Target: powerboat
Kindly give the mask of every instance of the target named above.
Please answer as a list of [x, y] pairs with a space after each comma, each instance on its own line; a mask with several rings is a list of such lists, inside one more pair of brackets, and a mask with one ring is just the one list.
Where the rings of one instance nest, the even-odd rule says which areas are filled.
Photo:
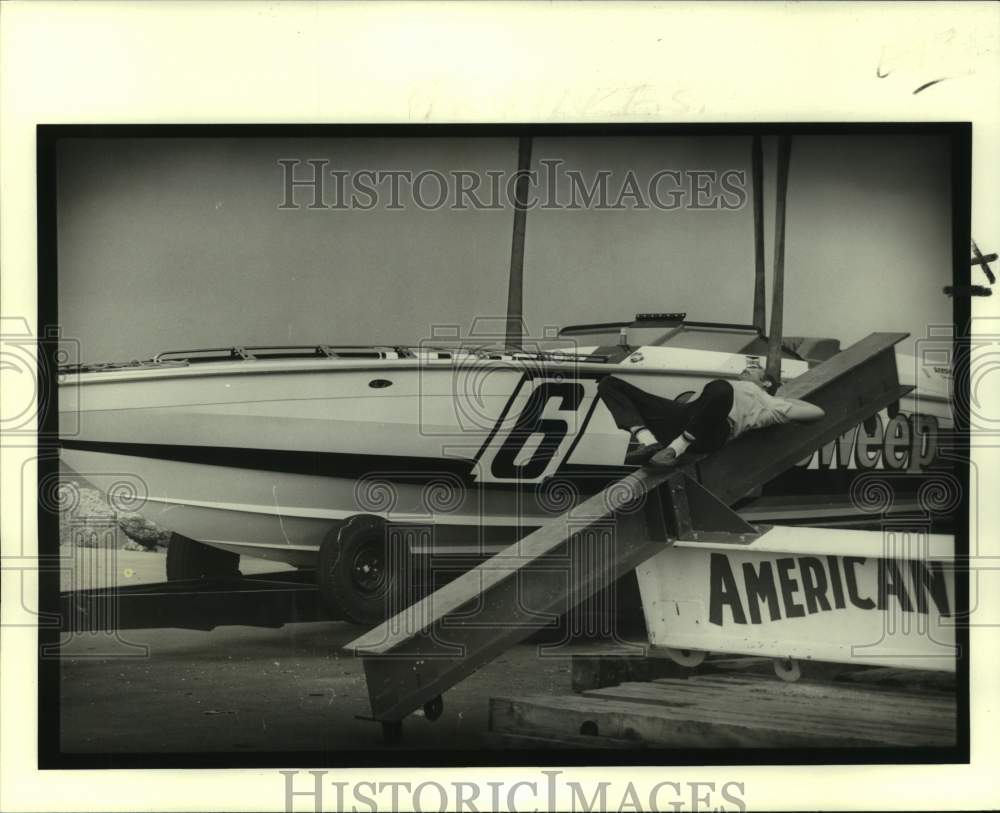
[[[336, 574], [327, 591], [377, 594], [386, 586], [386, 528], [404, 542], [408, 553], [487, 557], [627, 473], [628, 434], [618, 429], [596, 391], [603, 376], [614, 375], [658, 395], [686, 401], [711, 379], [735, 379], [752, 359], [763, 364], [767, 342], [753, 327], [687, 321], [684, 314], [650, 314], [630, 322], [571, 326], [558, 335], [570, 348], [515, 350], [486, 346], [351, 346], [239, 347], [164, 352], [142, 362], [77, 365], [60, 369], [60, 458], [69, 476], [82, 478], [176, 535], [168, 552], [168, 574], [176, 578], [210, 575], [213, 567], [234, 569], [237, 555], [250, 555], [314, 569], [325, 544], [329, 552], [319, 571]], [[851, 481], [872, 471], [912, 473], [935, 467], [937, 436], [951, 426], [948, 370], [918, 368], [914, 359], [896, 356], [901, 384], [915, 386], [911, 394], [739, 506], [751, 521], [809, 521], [812, 525], [872, 522], [872, 509], [851, 498]], [[822, 360], [794, 347], [825, 357], [837, 351], [836, 342], [786, 342], [780, 377], [789, 381]], [[366, 622], [378, 617], [355, 608], [347, 613]]]

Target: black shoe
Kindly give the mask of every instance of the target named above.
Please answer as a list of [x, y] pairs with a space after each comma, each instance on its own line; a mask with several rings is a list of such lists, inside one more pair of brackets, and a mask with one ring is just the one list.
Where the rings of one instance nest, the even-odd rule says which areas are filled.
[[637, 466], [645, 465], [655, 454], [664, 448], [664, 444], [657, 442], [658, 443], [640, 445], [634, 448], [630, 448], [625, 457], [625, 464]]
[[668, 446], [652, 456], [651, 460], [649, 461], [650, 465], [661, 467], [668, 467], [674, 465], [678, 460], [678, 456], [675, 450]]

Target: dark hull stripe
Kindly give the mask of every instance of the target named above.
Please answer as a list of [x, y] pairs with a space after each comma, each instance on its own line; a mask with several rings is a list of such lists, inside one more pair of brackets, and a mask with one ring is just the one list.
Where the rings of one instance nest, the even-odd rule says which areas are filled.
[[[390, 455], [334, 453], [185, 445], [116, 443], [65, 439], [61, 443], [62, 448], [212, 466], [221, 466], [279, 473], [357, 479], [368, 476], [403, 484], [424, 484], [440, 478], [461, 482], [467, 488], [535, 493], [553, 489], [561, 483], [571, 484], [581, 495], [593, 494], [632, 471], [632, 467], [611, 465], [563, 464], [553, 477], [541, 483], [477, 483], [472, 479], [473, 461], [453, 459]], [[814, 494], [837, 494], [853, 514], [857, 509], [851, 505], [850, 494], [853, 480], [863, 474], [875, 474], [875, 471], [834, 469], [813, 470], [791, 469], [763, 486], [762, 496], [775, 498]], [[919, 476], [901, 472], [879, 471], [880, 478], [900, 497], [914, 495], [935, 471], [949, 471], [949, 467], [936, 467]]]
[[[282, 473], [354, 479], [376, 475], [395, 482], [421, 484], [442, 476], [461, 481], [466, 486], [496, 489], [539, 489], [551, 487], [551, 480], [543, 484], [492, 483], [478, 484], [472, 480], [473, 460], [387, 455], [334, 453], [185, 445], [116, 443], [95, 441], [61, 440], [61, 446], [66, 449], [214, 466], [221, 466]], [[628, 473], [632, 468], [623, 466], [564, 465], [554, 479], [572, 482], [584, 493], [595, 492]]]
[[61, 446], [66, 449], [121, 455], [199, 464], [322, 476], [357, 477], [373, 472], [390, 472], [402, 475], [412, 474], [424, 478], [430, 474], [443, 474], [456, 475], [464, 479], [469, 477], [472, 466], [471, 461], [385, 455], [370, 455], [230, 447], [163, 444], [142, 444], [93, 441], [63, 440]]

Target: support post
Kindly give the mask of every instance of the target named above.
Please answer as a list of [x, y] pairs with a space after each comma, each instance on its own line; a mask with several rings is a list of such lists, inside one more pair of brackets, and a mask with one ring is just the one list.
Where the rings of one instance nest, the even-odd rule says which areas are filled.
[[762, 337], [766, 332], [766, 304], [763, 205], [763, 161], [761, 136], [755, 134], [752, 139], [752, 175], [755, 271], [753, 318], [752, 324]]
[[527, 203], [532, 146], [532, 139], [528, 137], [520, 137], [518, 145], [518, 166], [515, 190], [513, 231], [510, 264], [507, 307], [506, 330], [506, 344], [509, 349], [521, 349], [523, 344], [522, 328], [523, 324], [523, 280]]
[[786, 206], [788, 175], [790, 159], [791, 137], [783, 134], [778, 141], [778, 156], [776, 202], [775, 235], [771, 324], [766, 367], [766, 374], [774, 381], [780, 383], [781, 351], [783, 324], [783, 300], [784, 278]]

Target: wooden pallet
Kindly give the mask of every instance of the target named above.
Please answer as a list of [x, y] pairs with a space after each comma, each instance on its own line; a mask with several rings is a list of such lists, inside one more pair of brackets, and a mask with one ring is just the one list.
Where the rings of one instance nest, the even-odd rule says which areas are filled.
[[739, 748], [935, 746], [955, 746], [957, 714], [954, 694], [925, 688], [908, 691], [851, 681], [802, 681], [791, 683], [757, 674], [705, 674], [682, 679], [664, 678], [585, 691], [580, 695], [490, 699], [490, 727], [492, 743], [498, 747], [535, 747], [542, 741], [553, 747], [582, 748], [592, 742], [594, 747], [673, 748]]

